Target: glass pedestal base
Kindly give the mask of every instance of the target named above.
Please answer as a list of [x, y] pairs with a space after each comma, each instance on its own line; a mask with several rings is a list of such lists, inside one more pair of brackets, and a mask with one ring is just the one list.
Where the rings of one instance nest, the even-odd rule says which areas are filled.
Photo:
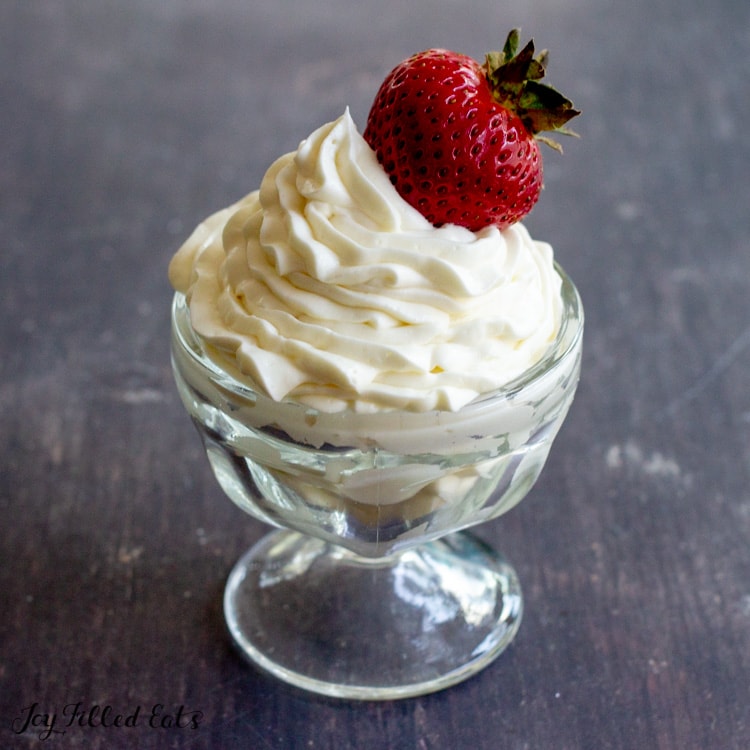
[[364, 558], [335, 545], [286, 529], [269, 533], [237, 562], [228, 580], [223, 601], [227, 626], [237, 646], [253, 663], [286, 682], [317, 693], [342, 698], [376, 700], [401, 698], [434, 692], [460, 682], [484, 668], [504, 650], [518, 630], [522, 612], [522, 595], [515, 571], [502, 557], [467, 532], [456, 533], [383, 558]]

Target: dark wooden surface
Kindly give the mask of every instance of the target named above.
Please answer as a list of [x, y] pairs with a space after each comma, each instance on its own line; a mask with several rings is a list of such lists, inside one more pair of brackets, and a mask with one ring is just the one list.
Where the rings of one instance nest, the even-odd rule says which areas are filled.
[[[72, 726], [43, 744], [60, 748], [183, 748], [464, 750], [747, 750], [750, 742], [750, 230], [748, 218], [750, 7], [745, 0], [481, 1], [222, 0], [5, 0], [0, 6], [0, 685], [0, 748], [37, 747], [40, 732], [13, 732], [29, 706], [48, 714], [71, 704], [139, 714], [135, 727]], [[399, 702], [359, 703], [316, 698], [258, 674], [235, 655], [224, 634], [219, 599], [231, 564], [265, 531], [222, 496], [174, 390], [168, 362], [168, 258], [197, 221], [255, 187], [270, 161], [349, 105], [361, 128], [380, 79], [403, 56], [429, 46], [448, 46], [476, 56], [498, 47], [514, 24], [552, 50], [551, 79], [585, 110], [563, 158], [547, 152], [546, 192], [528, 223], [536, 236], [550, 240], [581, 290], [587, 310], [586, 353], [579, 395], [538, 486], [518, 508], [479, 531], [514, 561], [526, 592], [526, 614], [517, 641], [494, 665], [468, 682], [439, 694]], [[201, 711], [199, 729], [147, 726], [156, 704], [166, 713]]]

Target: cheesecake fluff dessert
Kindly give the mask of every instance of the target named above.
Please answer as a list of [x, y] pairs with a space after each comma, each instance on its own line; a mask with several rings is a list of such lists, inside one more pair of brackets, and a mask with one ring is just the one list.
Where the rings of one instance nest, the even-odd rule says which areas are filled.
[[[363, 136], [347, 111], [270, 165], [258, 189], [203, 221], [172, 258], [168, 275], [175, 290], [173, 359], [184, 405], [201, 429], [216, 476], [231, 498], [262, 520], [322, 536], [366, 555], [376, 555], [499, 515], [524, 496], [540, 472], [554, 436], [572, 400], [580, 364], [582, 312], [576, 290], [554, 260], [552, 246], [533, 239], [519, 218], [530, 210], [542, 186], [535, 140], [520, 143], [496, 113], [479, 155], [464, 147], [483, 174], [492, 169], [491, 189], [455, 165], [455, 153], [465, 134], [458, 126], [436, 133], [405, 104], [390, 113], [404, 80], [396, 68], [376, 100]], [[441, 161], [450, 144], [454, 161], [448, 175]], [[472, 190], [493, 199], [489, 208], [472, 199]], [[443, 87], [450, 75], [432, 76]], [[448, 52], [429, 51], [442, 61]], [[501, 64], [517, 58], [509, 52]]]
[[561, 318], [561, 280], [554, 267], [551, 246], [533, 240], [520, 222], [501, 232], [495, 225], [475, 233], [457, 225], [434, 226], [399, 195], [347, 112], [337, 120], [318, 129], [294, 152], [279, 158], [265, 174], [260, 189], [206, 220], [175, 255], [170, 267], [171, 284], [189, 299], [192, 325], [220, 362], [276, 400], [291, 399], [324, 411], [374, 412], [389, 409], [456, 411], [471, 400], [512, 380], [538, 361], [556, 337]]
[[296, 149], [272, 162], [257, 189], [201, 223], [171, 260], [173, 371], [182, 402], [197, 427], [215, 475], [226, 494], [248, 513], [279, 528], [263, 536], [233, 566], [224, 591], [224, 615], [232, 640], [249, 660], [287, 683], [328, 696], [373, 700], [416, 696], [450, 686], [483, 669], [506, 648], [519, 628], [524, 602], [516, 573], [503, 557], [464, 529], [500, 515], [523, 498], [536, 480], [575, 394], [580, 365], [584, 310], [574, 285], [554, 259], [551, 245], [533, 239], [521, 221], [536, 203], [543, 183], [539, 143], [577, 114], [569, 101], [541, 83], [547, 54], [536, 55], [531, 42], [521, 50], [514, 30], [501, 52], [488, 55], [485, 66], [446, 50], [428, 50], [403, 61], [384, 79], [361, 134], [348, 111], [312, 132]]

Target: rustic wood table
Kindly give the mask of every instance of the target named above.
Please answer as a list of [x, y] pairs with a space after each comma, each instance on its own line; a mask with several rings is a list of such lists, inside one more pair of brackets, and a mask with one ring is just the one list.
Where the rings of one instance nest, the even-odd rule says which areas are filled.
[[[750, 745], [750, 233], [747, 172], [750, 161], [750, 6], [745, 0], [496, 1], [203, 0], [5, 0], [0, 6], [0, 549], [0, 747], [336, 749], [451, 750], [746, 750]], [[498, 47], [515, 24], [552, 51], [550, 79], [585, 111], [562, 157], [546, 153], [546, 192], [527, 223], [536, 237], [549, 240], [583, 295], [588, 321], [579, 394], [538, 485], [521, 505], [477, 533], [502, 547], [519, 572], [526, 598], [524, 621], [513, 645], [483, 673], [445, 692], [396, 702], [352, 702], [316, 697], [268, 678], [238, 658], [225, 633], [220, 602], [227, 573], [240, 554], [267, 530], [223, 497], [173, 386], [168, 354], [170, 293], [165, 266], [196, 221], [256, 187], [270, 161], [349, 106], [361, 128], [381, 78], [399, 59], [428, 46], [447, 46], [477, 56]]]

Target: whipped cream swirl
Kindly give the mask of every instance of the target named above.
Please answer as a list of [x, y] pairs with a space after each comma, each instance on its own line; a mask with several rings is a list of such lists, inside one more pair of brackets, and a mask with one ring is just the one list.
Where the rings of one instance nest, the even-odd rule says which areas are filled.
[[205, 220], [174, 256], [169, 271], [172, 285], [187, 296], [193, 327], [223, 367], [276, 400], [291, 399], [324, 411], [457, 410], [477, 396], [504, 385], [538, 361], [554, 340], [561, 318], [560, 280], [553, 263], [552, 247], [534, 240], [520, 222], [502, 232], [492, 226], [475, 233], [452, 224], [436, 228], [399, 196], [346, 111], [339, 119], [316, 130], [294, 151], [271, 164], [258, 190]]

